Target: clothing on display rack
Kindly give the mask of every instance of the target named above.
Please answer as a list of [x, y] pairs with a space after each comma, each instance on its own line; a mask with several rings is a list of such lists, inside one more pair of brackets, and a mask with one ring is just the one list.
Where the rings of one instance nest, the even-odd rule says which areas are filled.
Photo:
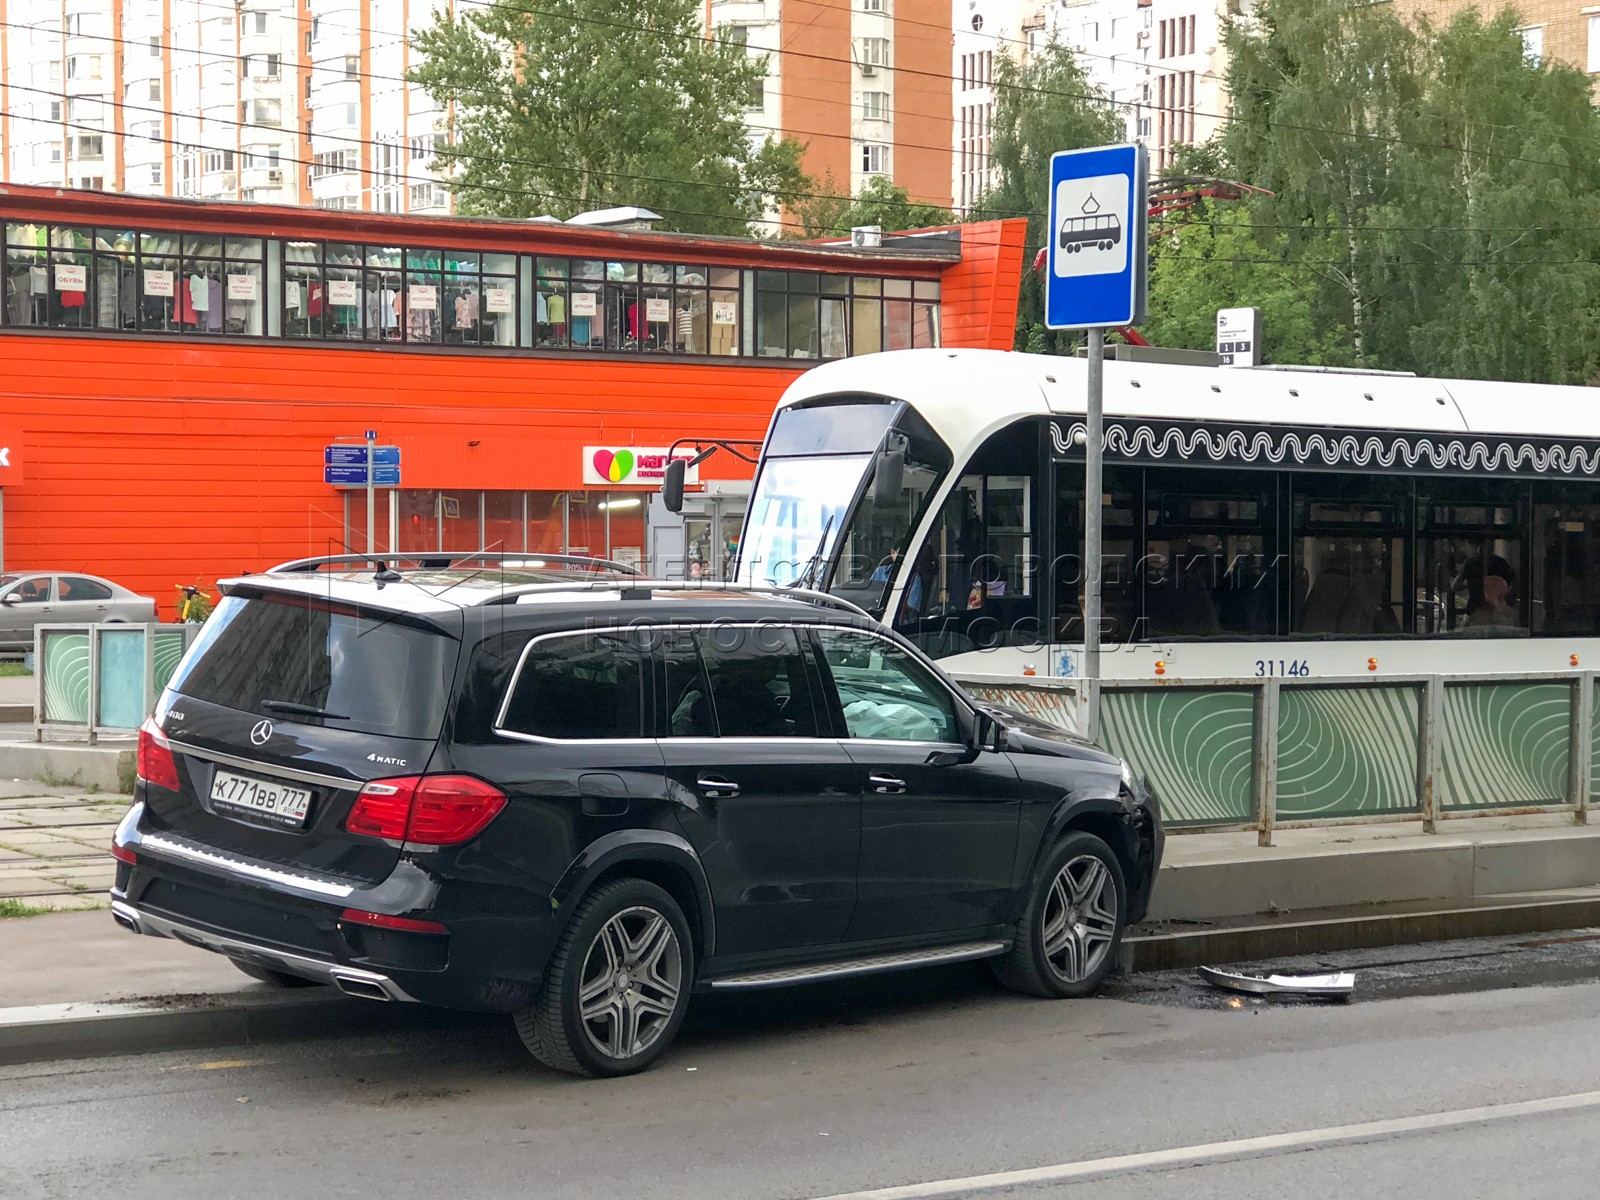
[[475, 291], [464, 290], [456, 294], [454, 302], [454, 328], [458, 331], [472, 330], [478, 321], [480, 306], [479, 297]]

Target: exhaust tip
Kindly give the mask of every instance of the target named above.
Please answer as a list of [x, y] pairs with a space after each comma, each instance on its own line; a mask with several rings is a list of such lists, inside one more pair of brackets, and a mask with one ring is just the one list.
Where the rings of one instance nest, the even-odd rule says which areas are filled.
[[141, 932], [137, 920], [129, 914], [118, 910], [113, 910], [112, 917], [117, 924], [131, 933], [137, 934]]
[[341, 992], [354, 997], [379, 1001], [390, 1001], [392, 998], [385, 988], [373, 980], [336, 973], [332, 979]]

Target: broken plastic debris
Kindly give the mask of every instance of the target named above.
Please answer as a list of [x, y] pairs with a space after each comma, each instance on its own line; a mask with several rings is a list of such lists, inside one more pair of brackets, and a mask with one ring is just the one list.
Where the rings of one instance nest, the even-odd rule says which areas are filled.
[[1355, 973], [1349, 972], [1315, 975], [1281, 975], [1259, 976], [1242, 974], [1203, 966], [1196, 969], [1199, 976], [1208, 984], [1225, 990], [1256, 995], [1289, 995], [1314, 998], [1347, 999], [1354, 993]]

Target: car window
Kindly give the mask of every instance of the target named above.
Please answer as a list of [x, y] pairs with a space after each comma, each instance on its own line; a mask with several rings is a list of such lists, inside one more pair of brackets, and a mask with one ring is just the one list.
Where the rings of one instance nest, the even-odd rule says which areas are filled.
[[111, 588], [100, 582], [89, 578], [68, 576], [58, 578], [58, 598], [63, 601], [99, 601], [111, 599], [113, 594]]
[[643, 658], [639, 649], [624, 634], [586, 633], [540, 639], [531, 644], [514, 682], [498, 725], [503, 731], [556, 739], [601, 739], [642, 737]]
[[50, 577], [46, 576], [22, 578], [7, 594], [8, 598], [17, 603], [47, 603], [50, 597]]
[[816, 716], [804, 659], [794, 630], [769, 626], [741, 627], [718, 627], [697, 631], [695, 636], [712, 700], [712, 709], [718, 734], [723, 737], [817, 737]]
[[715, 737], [717, 732], [715, 717], [711, 706], [710, 687], [694, 633], [687, 631], [671, 631], [666, 637], [661, 651], [666, 685], [666, 735], [674, 737]]
[[818, 631], [819, 641], [837, 692], [849, 735], [856, 738], [951, 743], [960, 740], [955, 704], [949, 693], [908, 651], [884, 638], [862, 632], [826, 629]]

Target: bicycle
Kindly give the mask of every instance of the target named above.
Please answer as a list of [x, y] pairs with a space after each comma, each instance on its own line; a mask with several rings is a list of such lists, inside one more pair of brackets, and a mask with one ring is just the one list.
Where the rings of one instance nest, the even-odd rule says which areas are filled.
[[178, 619], [180, 623], [202, 623], [210, 616], [213, 607], [211, 597], [197, 585], [179, 584], [175, 586], [182, 594], [177, 606]]

